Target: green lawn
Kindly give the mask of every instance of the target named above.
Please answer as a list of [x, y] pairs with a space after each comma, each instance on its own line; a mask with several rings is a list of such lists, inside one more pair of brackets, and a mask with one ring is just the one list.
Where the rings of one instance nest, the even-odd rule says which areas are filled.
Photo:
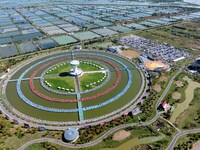
[[[61, 66], [61, 64], [60, 66], [59, 64], [51, 67], [48, 71], [49, 72], [44, 75], [59, 75], [61, 73], [65, 73], [66, 71], [66, 73], [70, 71], [72, 68], [72, 66], [68, 63], [65, 64]], [[56, 67], [56, 69], [54, 70], [51, 69], [54, 68]], [[59, 66], [58, 68], [58, 65], [59, 65]]]
[[71, 92], [75, 92], [75, 88], [74, 79], [73, 77], [66, 76], [68, 77], [57, 77], [47, 78], [44, 80], [51, 84], [51, 88], [55, 90], [62, 91], [63, 91], [62, 89], [58, 89], [58, 87], [59, 87], [71, 90], [72, 89], [74, 90]]
[[[62, 88], [67, 89], [69, 89], [69, 91], [73, 90], [72, 92], [76, 91], [75, 90], [74, 78], [69, 76], [67, 73], [69, 73], [72, 68], [72, 66], [68, 63], [63, 63], [55, 65], [53, 67], [48, 70], [45, 76], [46, 77], [48, 77], [44, 80], [51, 84], [51, 88], [54, 90], [61, 91], [63, 91]], [[103, 82], [97, 83], [98, 79], [99, 81], [103, 76], [103, 74], [101, 73], [84, 73], [79, 79], [82, 91], [88, 90], [96, 87], [102, 83]], [[80, 65], [77, 67], [79, 68], [84, 72], [96, 71], [100, 71], [101, 69], [99, 68], [105, 68], [101, 65], [99, 64], [94, 62], [86, 61], [82, 60], [81, 62], [80, 60]], [[93, 83], [96, 82], [96, 84], [87, 87], [85, 86]], [[67, 75], [61, 76], [62, 73]], [[61, 89], [58, 89], [58, 87], [61, 87]]]
[[[97, 81], [99, 81], [103, 78], [104, 74], [102, 73], [91, 73], [87, 74], [83, 74], [80, 78], [79, 76], [80, 87], [81, 85], [81, 91], [89, 90], [94, 88], [98, 86], [103, 83], [106, 79], [106, 78], [102, 81], [98, 83]], [[93, 84], [91, 83], [97, 83], [95, 84], [91, 85], [89, 84]], [[89, 87], [86, 86], [89, 85], [91, 86], [87, 86]]]

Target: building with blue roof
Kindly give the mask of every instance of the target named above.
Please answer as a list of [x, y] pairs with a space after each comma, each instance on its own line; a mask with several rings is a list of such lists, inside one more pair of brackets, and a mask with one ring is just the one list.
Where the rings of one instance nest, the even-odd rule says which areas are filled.
[[64, 140], [68, 142], [74, 142], [78, 139], [79, 135], [78, 129], [74, 128], [68, 128], [64, 133]]

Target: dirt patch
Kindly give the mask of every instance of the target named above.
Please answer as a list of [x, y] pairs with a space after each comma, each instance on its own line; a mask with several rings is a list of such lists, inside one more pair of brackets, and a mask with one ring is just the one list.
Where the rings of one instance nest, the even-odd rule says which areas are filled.
[[153, 86], [154, 91], [159, 92], [161, 91], [161, 86], [158, 84], [157, 84]]
[[181, 98], [181, 94], [177, 92], [175, 92], [172, 94], [172, 98], [176, 100], [180, 99]]
[[163, 76], [161, 76], [159, 80], [162, 82], [166, 82], [167, 81], [167, 77]]
[[183, 87], [184, 85], [185, 84], [181, 81], [176, 81], [175, 83], [176, 87]]
[[121, 52], [120, 55], [124, 56], [131, 59], [134, 58], [138, 58], [140, 55], [140, 53], [136, 51], [132, 50], [125, 50]]
[[112, 139], [116, 141], [120, 141], [125, 139], [131, 135], [131, 132], [129, 131], [122, 130], [117, 132], [113, 135]]

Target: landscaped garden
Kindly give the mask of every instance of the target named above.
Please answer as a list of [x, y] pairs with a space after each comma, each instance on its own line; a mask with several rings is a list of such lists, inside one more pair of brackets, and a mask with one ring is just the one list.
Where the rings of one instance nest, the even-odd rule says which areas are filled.
[[[70, 72], [73, 67], [72, 66], [69, 61], [67, 61], [55, 65], [49, 68], [45, 73], [43, 77], [45, 78], [44, 81], [45, 85], [52, 89], [56, 91], [75, 92], [75, 84], [74, 77], [70, 75]], [[81, 92], [82, 91], [84, 91], [89, 90], [95, 88], [100, 85], [106, 80], [107, 76], [106, 69], [101, 65], [97, 63], [90, 61], [81, 60], [79, 66], [77, 67], [83, 71], [83, 73], [79, 79]]]

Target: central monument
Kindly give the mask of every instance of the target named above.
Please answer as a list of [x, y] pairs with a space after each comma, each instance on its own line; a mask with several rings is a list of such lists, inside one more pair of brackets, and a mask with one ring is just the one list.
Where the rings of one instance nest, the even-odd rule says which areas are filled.
[[70, 70], [70, 75], [74, 76], [78, 76], [83, 74], [83, 71], [77, 67], [80, 63], [78, 60], [73, 60], [69, 63], [74, 67]]

